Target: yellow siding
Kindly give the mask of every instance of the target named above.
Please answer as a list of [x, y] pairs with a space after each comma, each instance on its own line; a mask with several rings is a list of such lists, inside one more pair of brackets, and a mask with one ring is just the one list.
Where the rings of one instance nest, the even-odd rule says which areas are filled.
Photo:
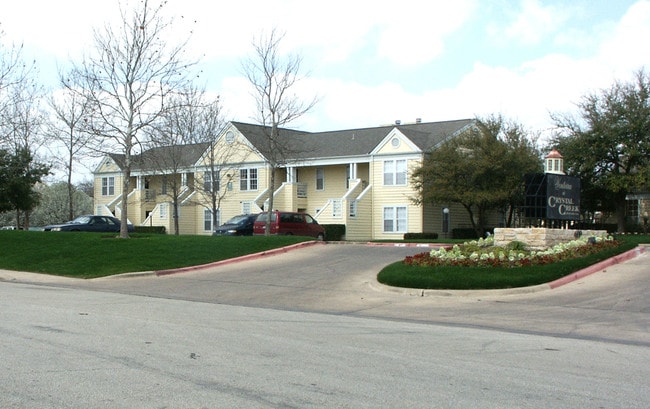
[[372, 194], [370, 191], [366, 191], [359, 199], [357, 202], [357, 212], [355, 217], [347, 217], [346, 222], [346, 230], [345, 239], [349, 241], [367, 241], [372, 239], [372, 198]]
[[[407, 185], [403, 186], [385, 186], [383, 179], [383, 170], [384, 160], [379, 158], [372, 164], [373, 204], [373, 239], [399, 239], [403, 238], [404, 233], [409, 232], [422, 232], [423, 216], [421, 207], [414, 204], [411, 199], [415, 197], [416, 193], [410, 185], [410, 171], [407, 175]], [[384, 207], [389, 206], [403, 206], [407, 207], [407, 230], [406, 232], [384, 232]], [[407, 169], [411, 169], [419, 163], [418, 161], [407, 161]]]
[[[233, 129], [236, 135], [235, 140], [231, 143], [227, 143], [224, 138], [219, 139], [215, 145], [212, 158], [216, 164], [237, 164], [259, 162], [263, 162], [264, 158], [259, 153], [255, 152], [245, 140], [237, 131]], [[206, 166], [210, 164], [210, 159], [207, 154], [199, 164], [199, 166]]]
[[[299, 183], [307, 183], [308, 211], [312, 214], [316, 214], [318, 209], [323, 209], [327, 204], [329, 199], [340, 199], [347, 193], [346, 182], [347, 175], [346, 170], [347, 165], [339, 165], [335, 166], [326, 166], [322, 167], [324, 171], [324, 190], [316, 190], [316, 167], [301, 168], [299, 172]], [[341, 223], [340, 219], [336, 221], [331, 222]]]

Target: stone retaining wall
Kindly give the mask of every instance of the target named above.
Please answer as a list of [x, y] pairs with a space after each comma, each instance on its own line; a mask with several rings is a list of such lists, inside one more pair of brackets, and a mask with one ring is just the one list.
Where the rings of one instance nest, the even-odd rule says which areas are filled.
[[536, 250], [543, 250], [551, 247], [557, 244], [571, 241], [581, 236], [607, 236], [607, 230], [578, 230], [560, 229], [538, 228], [494, 228], [494, 244], [497, 246], [504, 246], [513, 241], [517, 241], [525, 243], [529, 249]]

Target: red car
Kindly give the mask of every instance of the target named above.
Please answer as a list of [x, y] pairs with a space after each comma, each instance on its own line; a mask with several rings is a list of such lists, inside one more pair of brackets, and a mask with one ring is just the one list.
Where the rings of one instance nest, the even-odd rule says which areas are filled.
[[[297, 212], [273, 211], [271, 213], [270, 234], [277, 235], [287, 235], [308, 236], [323, 240], [325, 239], [325, 229], [314, 219], [309, 214]], [[254, 224], [253, 231], [253, 235], [265, 235], [266, 222], [269, 216], [269, 212], [264, 212], [259, 214]]]

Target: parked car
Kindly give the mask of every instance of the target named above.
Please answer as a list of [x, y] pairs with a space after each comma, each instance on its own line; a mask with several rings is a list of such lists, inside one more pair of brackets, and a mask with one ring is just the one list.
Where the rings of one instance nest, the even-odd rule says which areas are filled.
[[[61, 224], [44, 226], [43, 231], [76, 231], [99, 232], [120, 232], [121, 221], [115, 217], [110, 216], [90, 215], [83, 215], [85, 216], [80, 216], [71, 221]], [[128, 232], [133, 232], [134, 228], [132, 224], [128, 224]]]
[[244, 214], [235, 216], [215, 229], [212, 236], [248, 236], [253, 235], [253, 225], [258, 215], [256, 214]]
[[[310, 236], [321, 240], [325, 240], [325, 229], [314, 219], [309, 214], [297, 212], [271, 211], [270, 234], [277, 235], [287, 235]], [[259, 214], [254, 224], [254, 235], [265, 235], [266, 222], [269, 216], [269, 212], [265, 212]]]

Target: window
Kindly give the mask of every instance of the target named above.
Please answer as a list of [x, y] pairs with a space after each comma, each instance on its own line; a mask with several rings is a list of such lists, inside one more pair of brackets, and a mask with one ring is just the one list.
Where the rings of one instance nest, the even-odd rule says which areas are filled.
[[242, 191], [257, 190], [258, 186], [258, 182], [257, 169], [253, 168], [249, 169], [240, 169], [240, 190]]
[[[213, 231], [212, 214], [212, 210], [210, 209], [204, 209], [204, 231]], [[219, 224], [220, 214], [220, 209], [217, 209], [216, 217], [217, 225]]]
[[332, 209], [332, 217], [341, 217], [342, 211], [342, 200], [340, 199], [331, 199]]
[[252, 202], [248, 201], [242, 201], [242, 213], [245, 214], [251, 214], [252, 212]]
[[204, 184], [203, 188], [205, 192], [217, 192], [221, 189], [219, 185], [220, 179], [219, 170], [214, 171], [215, 178], [214, 183], [212, 178], [213, 172], [211, 171], [206, 171], [203, 176]]
[[356, 217], [357, 213], [357, 200], [350, 200], [349, 203], [349, 216], [352, 217]]
[[158, 206], [160, 206], [159, 211], [159, 215], [160, 219], [167, 219], [168, 208], [168, 204], [166, 203], [162, 203]]
[[113, 196], [115, 193], [115, 182], [114, 177], [103, 177], [102, 180], [102, 196]]
[[407, 232], [407, 206], [393, 206], [391, 207], [384, 207], [384, 232], [390, 233], [394, 232], [398, 232], [403, 233]]
[[316, 171], [316, 190], [323, 190], [324, 188], [324, 169], [322, 168], [317, 168]]
[[388, 160], [384, 162], [384, 185], [406, 185], [406, 160]]

